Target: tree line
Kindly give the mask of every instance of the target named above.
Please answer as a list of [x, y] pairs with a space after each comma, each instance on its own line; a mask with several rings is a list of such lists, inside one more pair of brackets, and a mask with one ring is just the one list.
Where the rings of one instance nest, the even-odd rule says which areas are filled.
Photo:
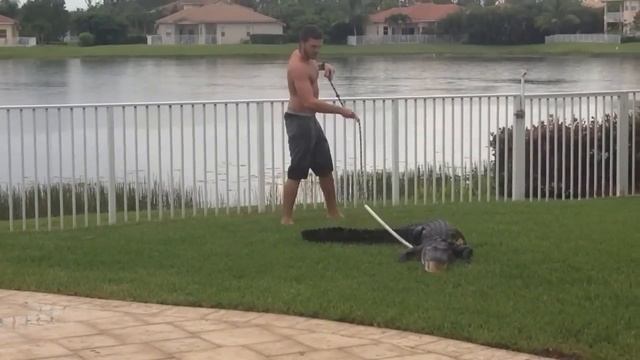
[[583, 6], [580, 0], [545, 0], [540, 2], [535, 0], [511, 0], [508, 6], [499, 6], [471, 7], [469, 11], [461, 12], [451, 15], [442, 21], [438, 29], [439, 33], [451, 35], [471, 44], [499, 44], [503, 45], [520, 44], [543, 43], [545, 35], [562, 34], [591, 33], [602, 33], [604, 24], [603, 9], [597, 9]]
[[[463, 11], [451, 15], [442, 21], [434, 32], [453, 36], [461, 41], [476, 44], [523, 44], [544, 42], [544, 36], [561, 33], [600, 33], [603, 29], [603, 9], [596, 9], [583, 6], [580, 0], [508, 0], [506, 6], [495, 5], [496, 0], [458, 0], [457, 4], [463, 6]], [[156, 10], [172, 0], [130, 0], [104, 4], [86, 0], [86, 9], [67, 11], [64, 0], [27, 0], [21, 7], [11, 0], [0, 0], [0, 13], [20, 21], [22, 36], [37, 36], [38, 43], [59, 43], [67, 33], [73, 34], [90, 33], [95, 44], [112, 44], [132, 42], [144, 42], [145, 35], [155, 33], [155, 21], [169, 14]], [[345, 43], [348, 35], [363, 35], [369, 14], [396, 6], [408, 6], [418, 2], [451, 3], [451, 0], [234, 0], [234, 2], [280, 20], [286, 24], [284, 42], [296, 41], [299, 29], [308, 22], [318, 25], [324, 32], [328, 43]], [[636, 18], [640, 30], [640, 14]]]

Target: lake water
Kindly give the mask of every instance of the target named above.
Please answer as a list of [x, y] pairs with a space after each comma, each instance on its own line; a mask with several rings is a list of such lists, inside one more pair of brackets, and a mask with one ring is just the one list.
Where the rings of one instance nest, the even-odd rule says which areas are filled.
[[[64, 104], [257, 99], [287, 99], [286, 57], [256, 58], [137, 58], [41, 60], [0, 60], [0, 105]], [[640, 58], [584, 57], [450, 58], [425, 55], [327, 57], [337, 70], [335, 85], [342, 96], [404, 96], [511, 93], [519, 91], [522, 69], [528, 70], [527, 92], [559, 92], [640, 89]], [[174, 182], [202, 185], [206, 178], [210, 186], [218, 185], [224, 201], [246, 201], [241, 198], [255, 196], [258, 155], [254, 109], [224, 107], [174, 109], [170, 118], [167, 109], [125, 109], [124, 117], [120, 109], [115, 110], [117, 178], [135, 179], [135, 162], [142, 177], [163, 174], [165, 184], [174, 174]], [[107, 175], [106, 113], [98, 113], [98, 125], [91, 109], [85, 114], [86, 134], [82, 125], [83, 114], [74, 112], [75, 130], [71, 131], [71, 114], [66, 110], [49, 113], [50, 139], [46, 139], [45, 114], [36, 113], [35, 137], [32, 112], [23, 114], [24, 138], [20, 134], [19, 114], [11, 112], [12, 179], [14, 183], [30, 182], [36, 175], [41, 183], [49, 165], [53, 182], [82, 176], [86, 165], [89, 182]], [[488, 127], [485, 119], [452, 115], [454, 108], [435, 103], [400, 104], [401, 127], [399, 131], [401, 144], [400, 169], [423, 165], [461, 168], [490, 160], [487, 144], [488, 133], [496, 128], [493, 118], [506, 125], [513, 108], [495, 103], [496, 113], [486, 114], [492, 120]], [[281, 184], [289, 159], [281, 120], [282, 103], [267, 107], [265, 121], [265, 165], [268, 185], [273, 190]], [[389, 107], [373, 103], [379, 115], [373, 120], [371, 112], [364, 118], [365, 162], [368, 169], [390, 168], [392, 160], [390, 150], [391, 116], [384, 118], [381, 113], [389, 114]], [[356, 127], [329, 116], [321, 119], [330, 141], [337, 170], [355, 169], [357, 156]], [[8, 181], [8, 158], [6, 154], [6, 113], [0, 113], [0, 183]], [[320, 82], [321, 97], [333, 97], [333, 90], [323, 78]], [[21, 175], [21, 163], [24, 159], [25, 172]], [[50, 155], [44, 152], [48, 140]], [[209, 158], [204, 162], [205, 145]], [[134, 110], [139, 116], [137, 129]], [[205, 113], [208, 124], [204, 131]], [[470, 104], [461, 108], [471, 110]]]
[[[0, 105], [111, 102], [130, 102], [192, 100], [284, 98], [288, 97], [285, 76], [286, 58], [151, 58], [32, 60], [0, 60]], [[377, 96], [490, 93], [519, 91], [519, 76], [525, 67], [528, 71], [528, 91], [539, 92], [619, 90], [640, 87], [640, 58], [584, 57], [469, 58], [449, 58], [424, 55], [400, 55], [396, 56], [371, 56], [328, 58], [338, 71], [334, 83], [342, 96]], [[321, 96], [334, 96], [327, 80], [321, 82]]]

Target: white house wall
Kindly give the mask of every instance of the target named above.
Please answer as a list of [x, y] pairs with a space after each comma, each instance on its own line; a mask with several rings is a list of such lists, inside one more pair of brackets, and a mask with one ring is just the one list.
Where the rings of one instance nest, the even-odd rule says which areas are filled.
[[365, 29], [365, 35], [376, 36], [381, 36], [385, 33], [383, 33], [385, 24], [368, 24]]
[[242, 41], [250, 39], [250, 34], [283, 34], [283, 29], [281, 24], [256, 24], [245, 23], [241, 24], [219, 24], [218, 27], [217, 38], [219, 44], [234, 44], [241, 43]]
[[218, 44], [236, 44], [250, 39], [250, 34], [275, 34], [279, 35], [283, 34], [283, 28], [281, 24], [260, 24], [243, 23], [239, 24], [207, 24], [187, 25], [159, 24], [157, 34], [161, 36], [163, 44], [176, 44], [176, 38], [179, 34], [179, 28], [183, 29], [183, 35], [187, 35], [187, 29], [191, 27], [194, 31], [194, 35], [200, 35], [204, 41], [204, 35], [211, 36], [215, 34], [216, 40]]
[[17, 32], [15, 30], [16, 27], [13, 25], [5, 25], [3, 23], [0, 27], [1, 30], [6, 30], [6, 38], [1, 38], [0, 41], [0, 46], [7, 45], [15, 45], [15, 41], [18, 36]]
[[175, 25], [173, 24], [159, 24], [158, 27], [157, 34], [161, 36], [162, 38], [162, 43], [165, 44], [174, 44], [175, 42], [175, 38], [176, 34], [175, 29]]
[[634, 19], [637, 12], [640, 11], [640, 0], [629, 0], [625, 2], [625, 6], [623, 14], [624, 22], [629, 24], [633, 24]]

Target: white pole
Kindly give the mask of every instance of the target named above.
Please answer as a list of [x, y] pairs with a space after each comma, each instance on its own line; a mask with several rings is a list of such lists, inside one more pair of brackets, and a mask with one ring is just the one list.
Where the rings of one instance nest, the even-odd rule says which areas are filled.
[[399, 204], [399, 196], [400, 198], [399, 189], [399, 105], [397, 100], [392, 100], [392, 140], [391, 138], [392, 146], [392, 205], [395, 206]]
[[113, 108], [108, 106], [107, 111], [107, 127], [108, 131], [107, 135], [108, 151], [108, 222], [111, 225], [116, 224], [116, 186], [115, 163], [115, 134], [114, 125]]
[[379, 223], [393, 236], [400, 242], [404, 245], [409, 248], [413, 248], [413, 246], [406, 241], [389, 227], [369, 206], [365, 204], [364, 206], [365, 208], [374, 218]]
[[[258, 212], [263, 213], [265, 210], [265, 166], [264, 131], [264, 103], [257, 103], [257, 122], [258, 120], [257, 129], [257, 151], [258, 163], [257, 167], [258, 175]], [[273, 152], [272, 157], [273, 159]]]
[[521, 76], [521, 92], [518, 100], [514, 99], [514, 102], [516, 110], [514, 115], [513, 132], [513, 147], [512, 168], [512, 200], [523, 200], [525, 196], [525, 180], [526, 160], [525, 147], [526, 139], [525, 116], [525, 97], [524, 93], [525, 79], [528, 71], [524, 70]]
[[[629, 194], [629, 127], [629, 97], [627, 93], [622, 93], [618, 95], [619, 97], [619, 115], [617, 129], [617, 159], [616, 169], [617, 173], [616, 196], [624, 196]], [[635, 187], [634, 183], [631, 188]], [[635, 112], [635, 108], [631, 111]], [[610, 167], [612, 172], [614, 170]]]

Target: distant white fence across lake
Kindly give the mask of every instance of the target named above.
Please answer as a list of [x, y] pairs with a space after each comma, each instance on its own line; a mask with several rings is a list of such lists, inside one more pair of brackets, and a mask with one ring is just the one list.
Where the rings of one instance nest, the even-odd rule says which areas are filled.
[[545, 44], [556, 43], [612, 43], [621, 44], [621, 36], [613, 34], [558, 34], [554, 35], [545, 36]]
[[147, 45], [194, 45], [198, 44], [203, 45], [209, 45], [217, 43], [217, 35], [175, 35], [171, 36], [153, 35], [147, 35]]
[[394, 35], [368, 35], [348, 36], [347, 40], [347, 44], [352, 46], [365, 45], [395, 44], [402, 43], [414, 43], [418, 44], [435, 43], [449, 43], [454, 41], [452, 37], [447, 35], [423, 34], [405, 35], [398, 34]]

